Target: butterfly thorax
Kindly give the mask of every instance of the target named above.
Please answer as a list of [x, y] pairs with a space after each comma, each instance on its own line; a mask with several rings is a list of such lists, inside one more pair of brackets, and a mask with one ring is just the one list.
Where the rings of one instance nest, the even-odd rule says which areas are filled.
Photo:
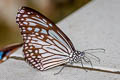
[[69, 62], [71, 63], [69, 64], [78, 63], [82, 61], [82, 60], [85, 56], [85, 52], [77, 51], [75, 51], [70, 58]]

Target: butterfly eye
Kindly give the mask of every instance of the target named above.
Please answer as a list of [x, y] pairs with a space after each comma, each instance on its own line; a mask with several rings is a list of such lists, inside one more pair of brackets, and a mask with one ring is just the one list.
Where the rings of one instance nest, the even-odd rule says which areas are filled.
[[80, 52], [80, 56], [83, 57], [85, 56], [85, 52]]

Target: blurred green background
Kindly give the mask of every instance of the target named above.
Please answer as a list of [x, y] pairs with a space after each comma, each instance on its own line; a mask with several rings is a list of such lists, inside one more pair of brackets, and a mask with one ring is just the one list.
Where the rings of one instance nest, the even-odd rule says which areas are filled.
[[16, 19], [15, 21], [17, 10], [22, 6], [28, 6], [34, 9], [35, 9], [43, 14], [54, 22], [56, 23], [72, 13], [78, 9], [82, 7], [91, 1], [92, 0], [0, 0], [0, 47], [2, 47], [6, 45], [14, 43], [18, 43], [22, 42], [22, 37], [21, 37], [19, 29], [17, 24], [16, 23]]

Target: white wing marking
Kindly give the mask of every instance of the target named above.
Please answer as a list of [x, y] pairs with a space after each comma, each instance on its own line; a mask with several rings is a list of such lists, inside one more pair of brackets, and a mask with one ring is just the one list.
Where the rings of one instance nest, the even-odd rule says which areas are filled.
[[28, 15], [23, 15], [23, 17], [28, 17]]
[[[71, 48], [71, 46], [65, 38], [59, 31], [58, 32], [66, 42], [65, 44], [66, 44], [66, 47], [69, 53], [71, 53], [72, 48]], [[67, 43], [67, 44], [66, 44]]]
[[67, 50], [59, 43], [55, 40], [52, 41], [56, 44], [54, 45], [57, 45], [58, 46], [67, 52]]
[[42, 48], [42, 45], [34, 44], [35, 43], [31, 43], [28, 45], [32, 45], [36, 48]]
[[22, 18], [21, 21], [24, 21], [24, 18]]
[[[57, 40], [61, 42], [64, 46], [63, 45], [64, 50], [68, 50], [67, 52], [70, 51], [68, 45], [64, 42], [66, 41], [62, 41], [64, 40], [60, 38], [53, 30], [49, 30], [48, 33]], [[68, 49], [66, 49], [66, 48], [67, 48]]]
[[57, 55], [53, 57], [56, 57], [54, 58], [52, 57], [50, 58], [54, 60], [51, 60], [47, 59], [47, 61], [43, 62], [41, 63], [43, 63], [43, 67], [45, 71], [46, 70], [59, 65], [66, 63], [69, 61], [68, 58], [61, 56], [63, 57], [58, 57]]
[[52, 44], [54, 43], [50, 40], [48, 39], [45, 41], [51, 44]]
[[42, 25], [46, 27], [48, 27], [48, 25], [43, 23], [36, 20], [35, 20], [28, 18], [27, 17], [26, 21], [30, 22], [28, 21], [32, 22]]
[[27, 30], [30, 31], [33, 29], [30, 27], [28, 27]]
[[42, 49], [39, 49], [39, 53], [45, 53], [46, 51]]
[[38, 32], [41, 30], [39, 28], [34, 28], [36, 29], [33, 31]]
[[20, 13], [24, 13], [25, 11], [24, 10], [20, 10]]
[[41, 56], [44, 57], [52, 56], [54, 54], [48, 53], [42, 53]]
[[43, 50], [44, 49], [52, 53], [60, 55], [65, 55], [70, 56], [64, 52], [64, 51], [57, 47], [53, 45], [50, 46], [43, 46]]
[[32, 17], [32, 18], [37, 20], [45, 24], [46, 24], [46, 22], [36, 17]]
[[36, 26], [38, 24], [31, 22], [29, 22], [29, 26]]
[[51, 24], [47, 24], [51, 27], [54, 25]]
[[[51, 60], [54, 59], [66, 59], [70, 58], [66, 56], [65, 58], [65, 56], [53, 55], [55, 54], [48, 56], [42, 59], [41, 62], [44, 62], [42, 63], [51, 61], [52, 62]], [[47, 53], [46, 52], [46, 54], [47, 54]], [[42, 57], [42, 54], [41, 55]]]
[[43, 41], [38, 39], [38, 41], [36, 41], [32, 40], [31, 43], [33, 44], [44, 45], [51, 45]]
[[42, 29], [41, 32], [42, 33], [47, 34], [46, 30]]
[[21, 15], [22, 14], [17, 14], [17, 17], [20, 17]]

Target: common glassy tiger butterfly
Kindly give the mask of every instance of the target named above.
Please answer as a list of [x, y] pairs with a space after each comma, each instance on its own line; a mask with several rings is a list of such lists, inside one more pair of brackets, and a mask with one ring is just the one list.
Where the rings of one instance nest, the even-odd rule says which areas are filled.
[[[65, 64], [81, 63], [83, 67], [83, 61], [91, 64], [91, 60], [86, 56], [88, 55], [95, 59], [99, 61], [99, 58], [95, 56], [92, 54], [91, 53], [96, 51], [100, 51], [104, 52], [106, 50], [99, 48], [101, 49], [90, 49], [82, 51], [77, 51], [74, 47], [70, 39], [56, 26], [53, 22], [37, 11], [31, 8], [27, 7], [22, 7], [18, 12], [16, 18], [16, 22], [18, 23], [20, 30], [21, 28], [21, 33], [23, 37], [23, 50], [25, 58], [26, 61], [33, 67], [41, 71], [43, 71], [60, 65]], [[89, 54], [89, 51], [93, 51], [91, 52]]]

